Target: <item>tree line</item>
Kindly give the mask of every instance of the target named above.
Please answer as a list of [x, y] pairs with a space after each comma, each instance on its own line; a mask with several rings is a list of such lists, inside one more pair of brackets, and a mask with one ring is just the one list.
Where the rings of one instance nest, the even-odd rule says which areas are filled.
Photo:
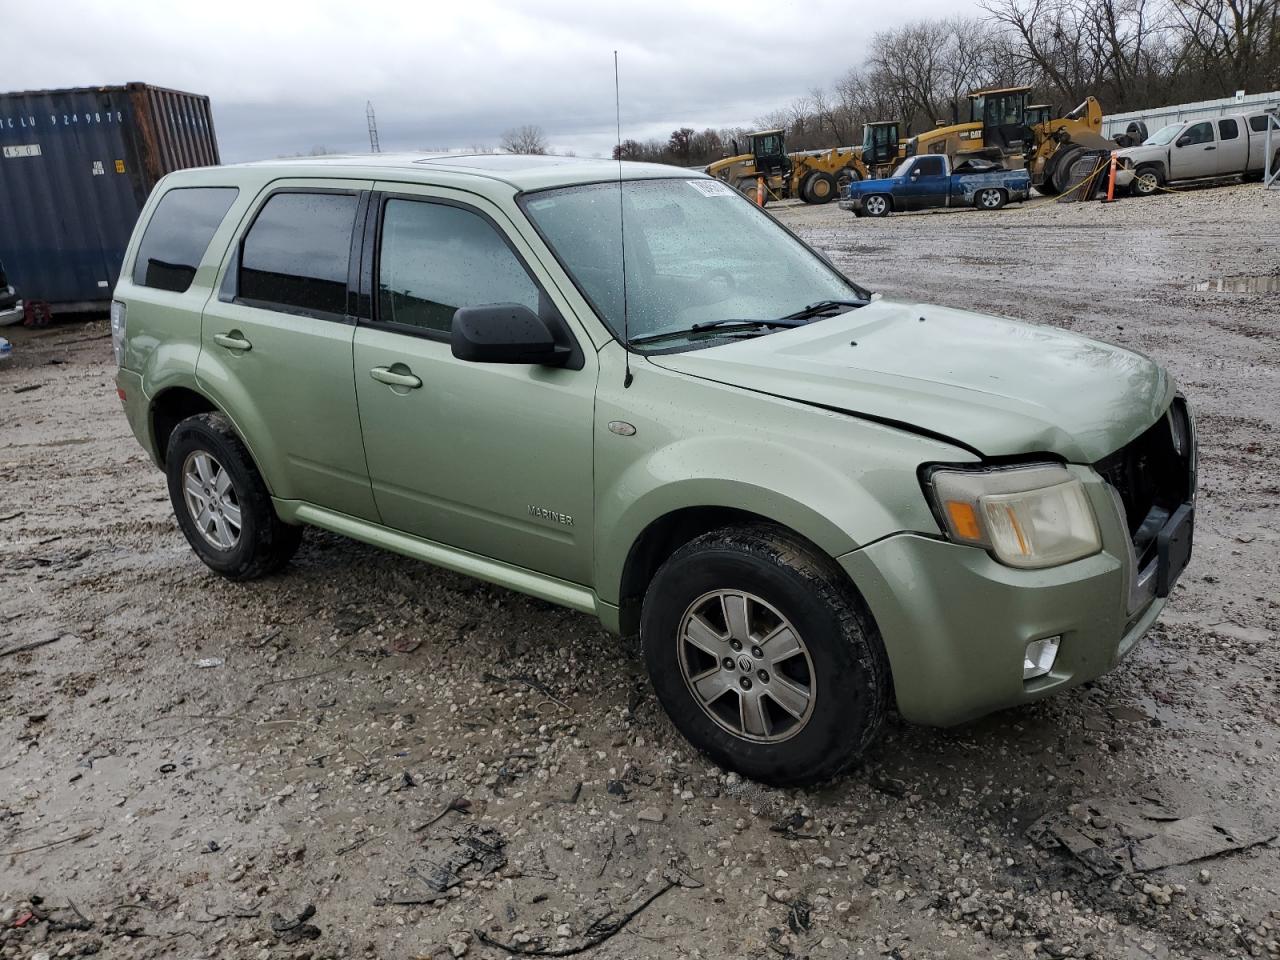
[[[1108, 114], [1228, 96], [1241, 89], [1258, 92], [1280, 89], [1280, 0], [985, 0], [981, 5], [987, 16], [920, 20], [874, 34], [864, 63], [845, 72], [830, 88], [816, 88], [781, 109], [756, 118], [757, 129], [785, 128], [789, 150], [810, 149], [859, 143], [864, 121], [899, 120], [903, 136], [968, 118], [967, 92], [984, 87], [1030, 85], [1035, 102], [1048, 103], [1059, 117], [1093, 94]], [[707, 164], [731, 152], [734, 138], [746, 150], [745, 131], [679, 128], [666, 139], [627, 140], [615, 147], [614, 157], [690, 166]]]

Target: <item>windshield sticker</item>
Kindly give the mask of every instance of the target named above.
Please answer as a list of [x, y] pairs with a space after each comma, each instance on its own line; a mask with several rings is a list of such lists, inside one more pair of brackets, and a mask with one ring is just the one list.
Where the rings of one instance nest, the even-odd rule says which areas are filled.
[[541, 210], [553, 207], [557, 204], [555, 198], [546, 198], [542, 199], [528, 201], [527, 208], [534, 210]]
[[687, 180], [686, 183], [707, 197], [728, 196], [733, 196], [736, 192], [732, 187], [718, 180], [710, 179]]

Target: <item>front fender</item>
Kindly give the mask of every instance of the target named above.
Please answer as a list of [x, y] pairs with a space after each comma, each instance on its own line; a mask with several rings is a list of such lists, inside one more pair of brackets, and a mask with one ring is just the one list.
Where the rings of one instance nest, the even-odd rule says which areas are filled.
[[[759, 516], [788, 527], [834, 558], [903, 529], [937, 534], [937, 525], [914, 475], [918, 464], [934, 460], [968, 460], [970, 455], [944, 443], [836, 412], [643, 364], [631, 388], [615, 388], [612, 351], [602, 351], [601, 387], [597, 395], [595, 588], [603, 603], [618, 603], [626, 560], [634, 543], [652, 523], [672, 513], [691, 508], [726, 508]], [[636, 432], [622, 435], [612, 432], [606, 424], [624, 419]]]

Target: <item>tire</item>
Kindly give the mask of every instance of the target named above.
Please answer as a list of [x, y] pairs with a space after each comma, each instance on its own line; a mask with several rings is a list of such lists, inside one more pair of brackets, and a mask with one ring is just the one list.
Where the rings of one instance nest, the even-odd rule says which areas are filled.
[[1069, 146], [1064, 144], [1060, 146], [1049, 159], [1046, 164], [1045, 173], [1045, 182], [1049, 186], [1051, 195], [1060, 195], [1065, 192], [1069, 184], [1071, 168], [1084, 152], [1083, 148], [1078, 146]]
[[1157, 192], [1165, 184], [1165, 178], [1161, 166], [1150, 164], [1138, 168], [1130, 187], [1131, 194], [1138, 197], [1149, 196]]
[[[725, 528], [699, 537], [677, 550], [658, 571], [646, 592], [642, 607], [641, 644], [656, 694], [674, 724], [691, 743], [721, 765], [753, 779], [778, 786], [806, 785], [832, 778], [855, 762], [877, 735], [891, 700], [891, 678], [881, 638], [861, 597], [835, 563], [786, 530], [763, 524]], [[743, 706], [758, 706], [759, 711], [743, 715]]]
[[892, 210], [892, 200], [890, 196], [874, 194], [865, 198], [863, 202], [863, 209], [868, 216], [875, 217], [887, 217]]
[[857, 169], [853, 167], [844, 167], [838, 173], [836, 177], [837, 189], [837, 195], [842, 197], [845, 187], [852, 183], [860, 181], [861, 177]]
[[[736, 188], [742, 193], [753, 203], [757, 202], [758, 190], [757, 178], [753, 177], [742, 177], [737, 181]], [[764, 205], [767, 205], [769, 200], [769, 192], [767, 186], [764, 195]]]
[[805, 202], [813, 204], [825, 204], [838, 197], [838, 190], [836, 178], [829, 173], [822, 171], [815, 171], [806, 178], [801, 190], [801, 197]]
[[980, 210], [994, 211], [1003, 208], [1007, 202], [1007, 194], [1002, 188], [984, 188], [976, 191], [973, 202], [974, 207]]
[[209, 568], [231, 580], [251, 580], [277, 571], [289, 561], [300, 544], [303, 528], [283, 523], [275, 513], [269, 493], [248, 452], [225, 416], [219, 413], [203, 413], [181, 421], [172, 431], [166, 454], [166, 470], [170, 499], [179, 525], [192, 549]]

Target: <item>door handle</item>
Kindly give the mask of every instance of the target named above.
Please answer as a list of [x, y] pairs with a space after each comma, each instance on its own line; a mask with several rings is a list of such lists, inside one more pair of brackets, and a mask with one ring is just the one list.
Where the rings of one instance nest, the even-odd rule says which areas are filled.
[[1211, 145], [1205, 147], [1205, 151], [1215, 150], [1216, 146]]
[[223, 347], [230, 350], [242, 352], [248, 352], [252, 347], [251, 342], [246, 339], [235, 330], [230, 333], [224, 334], [220, 333], [212, 335], [214, 342]]
[[370, 376], [375, 380], [385, 384], [413, 389], [419, 388], [423, 385], [421, 379], [410, 373], [398, 373], [389, 368], [380, 366], [370, 369]]

